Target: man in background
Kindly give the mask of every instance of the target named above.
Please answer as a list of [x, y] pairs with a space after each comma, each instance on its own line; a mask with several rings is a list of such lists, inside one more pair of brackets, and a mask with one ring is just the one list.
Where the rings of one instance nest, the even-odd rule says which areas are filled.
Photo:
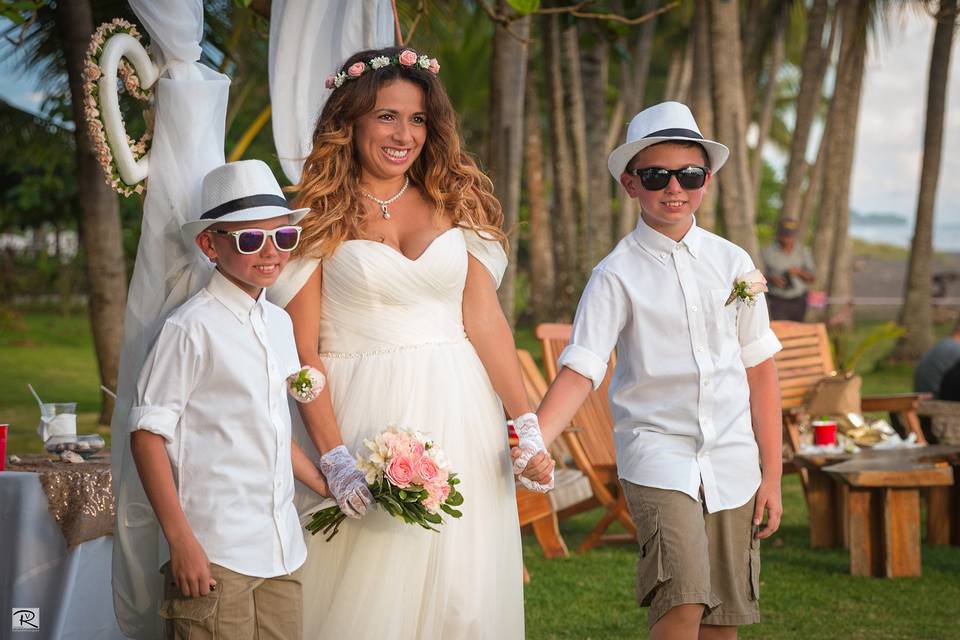
[[763, 249], [761, 253], [764, 274], [768, 282], [769, 291], [766, 296], [771, 320], [785, 320], [802, 322], [806, 313], [808, 285], [814, 280], [814, 267], [812, 255], [806, 246], [796, 246], [798, 231], [797, 221], [783, 220], [778, 227], [775, 242]]

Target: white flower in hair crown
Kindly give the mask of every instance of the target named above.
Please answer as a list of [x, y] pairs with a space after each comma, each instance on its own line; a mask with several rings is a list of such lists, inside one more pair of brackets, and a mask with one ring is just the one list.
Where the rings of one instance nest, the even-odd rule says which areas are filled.
[[[112, 189], [125, 196], [144, 193], [145, 185], [139, 181], [129, 185], [125, 176], [130, 170], [122, 171], [111, 145], [128, 145], [130, 153], [124, 168], [131, 162], [138, 163], [147, 155], [149, 142], [152, 137], [152, 118], [146, 113], [147, 129], [137, 142], [127, 136], [121, 120], [120, 127], [125, 140], [108, 140], [110, 126], [105, 111], [112, 113], [118, 107], [105, 104], [101, 95], [101, 79], [106, 72], [101, 63], [105, 48], [105, 43], [115, 36], [124, 34], [136, 41], [133, 46], [142, 50], [139, 44], [140, 35], [133, 24], [119, 17], [99, 26], [91, 38], [86, 54], [83, 72], [84, 84], [84, 110], [88, 131], [98, 160], [103, 169], [107, 183]], [[132, 64], [122, 57], [116, 69], [117, 76], [129, 95], [138, 100], [148, 102], [152, 100], [153, 92], [150, 86], [155, 80], [156, 74], [155, 68], [147, 69], [148, 77], [144, 82], [142, 64]], [[110, 117], [118, 118], [120, 114], [116, 113]]]
[[762, 273], [757, 268], [736, 278], [731, 292], [725, 303], [726, 307], [738, 299], [742, 301], [748, 306], [752, 306], [755, 304], [757, 295], [767, 291], [766, 280]]
[[346, 81], [358, 78], [370, 70], [377, 70], [393, 64], [412, 68], [419, 67], [438, 76], [440, 68], [439, 62], [434, 58], [417, 53], [410, 49], [404, 49], [396, 55], [390, 57], [384, 56], [377, 56], [366, 62], [359, 61], [351, 65], [345, 70], [328, 76], [325, 83], [326, 89], [333, 89], [341, 87]]

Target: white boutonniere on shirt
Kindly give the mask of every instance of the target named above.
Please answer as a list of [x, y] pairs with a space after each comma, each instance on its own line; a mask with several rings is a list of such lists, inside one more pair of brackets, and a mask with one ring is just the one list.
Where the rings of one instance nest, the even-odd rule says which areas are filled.
[[736, 278], [730, 294], [725, 303], [726, 307], [738, 299], [742, 301], [748, 306], [754, 306], [757, 294], [762, 293], [767, 291], [766, 280], [763, 275], [757, 268]]

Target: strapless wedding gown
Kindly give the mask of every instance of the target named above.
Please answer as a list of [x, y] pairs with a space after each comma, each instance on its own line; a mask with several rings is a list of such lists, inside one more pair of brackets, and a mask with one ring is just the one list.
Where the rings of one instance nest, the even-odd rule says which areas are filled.
[[[385, 244], [364, 240], [346, 241], [323, 265], [320, 346], [334, 409], [345, 445], [354, 455], [365, 452], [364, 443], [392, 424], [427, 432], [446, 453], [452, 470], [461, 478], [463, 518], [445, 516], [439, 534], [406, 524], [376, 508], [359, 520], [347, 520], [332, 541], [307, 534], [309, 553], [303, 571], [304, 639], [394, 640], [521, 639], [524, 634], [521, 548], [515, 494], [502, 408], [476, 352], [465, 336], [461, 308], [469, 254], [476, 256], [498, 282], [507, 260], [499, 244], [482, 238], [472, 231], [454, 228], [437, 237], [417, 259], [410, 259]], [[271, 290], [271, 298], [285, 304], [315, 266], [299, 262]], [[308, 452], [315, 452], [300, 425], [298, 440]], [[301, 495], [301, 508], [309, 508], [311, 499]]]

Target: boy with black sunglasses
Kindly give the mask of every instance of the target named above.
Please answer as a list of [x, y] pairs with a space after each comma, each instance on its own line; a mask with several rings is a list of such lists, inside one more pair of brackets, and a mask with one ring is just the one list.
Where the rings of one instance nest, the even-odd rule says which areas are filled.
[[265, 300], [264, 289], [277, 279], [298, 241], [300, 229], [294, 225], [310, 210], [291, 210], [271, 170], [260, 160], [233, 162], [214, 169], [203, 179], [203, 216], [182, 226], [182, 235], [217, 265], [208, 284], [168, 316], [142, 370], [130, 419], [132, 453], [144, 488], [169, 545], [170, 561], [159, 568], [165, 582], [160, 611], [169, 638], [301, 638], [302, 606], [299, 569], [307, 557], [303, 534], [293, 501], [295, 477], [320, 495], [328, 493], [323, 476], [292, 439], [286, 378], [300, 369], [291, 320], [285, 311]]
[[[589, 393], [603, 382], [611, 350], [617, 349], [616, 367], [610, 385], [618, 473], [641, 546], [637, 580], [638, 603], [649, 608], [650, 638], [736, 638], [737, 626], [759, 621], [759, 540], [775, 533], [781, 516], [781, 422], [778, 382], [772, 355], [781, 348], [769, 325], [762, 280], [746, 251], [696, 225], [694, 215], [713, 174], [727, 160], [726, 146], [703, 138], [687, 106], [669, 101], [642, 111], [629, 125], [626, 143], [610, 153], [608, 169], [642, 210], [637, 228], [595, 267], [578, 306], [570, 342], [558, 361], [561, 369], [538, 411], [545, 441], [555, 439]], [[535, 481], [546, 467], [545, 459], [533, 458], [525, 471]]]

